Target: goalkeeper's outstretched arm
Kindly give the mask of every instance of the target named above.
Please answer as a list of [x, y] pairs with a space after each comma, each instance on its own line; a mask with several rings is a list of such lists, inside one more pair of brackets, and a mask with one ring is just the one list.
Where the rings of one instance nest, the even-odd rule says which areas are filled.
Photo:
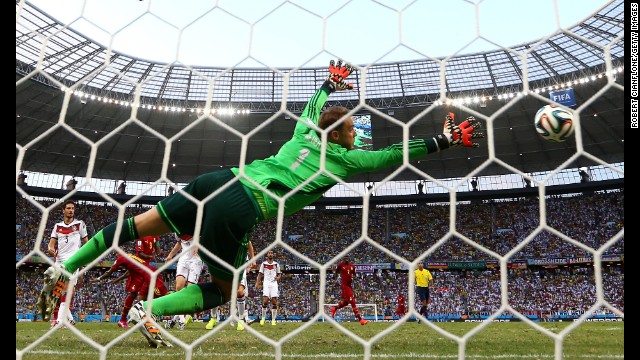
[[[473, 139], [485, 137], [483, 133], [478, 130], [482, 124], [471, 115], [466, 120], [459, 124], [455, 124], [454, 119], [454, 114], [450, 112], [446, 117], [442, 133], [436, 134], [431, 137], [420, 139], [412, 139], [408, 141], [408, 145], [409, 159], [412, 160], [421, 158], [429, 154], [444, 150], [449, 148], [461, 146], [466, 147], [479, 147], [478, 143], [473, 141]], [[404, 150], [403, 143], [397, 143], [385, 148], [373, 151], [364, 151], [354, 150], [350, 151], [345, 155], [347, 168], [350, 176], [360, 173], [369, 172], [386, 169], [403, 163], [404, 155]]]
[[297, 122], [295, 132], [298, 133], [300, 132], [305, 133], [311, 130], [306, 124], [312, 124], [317, 126], [323, 108], [329, 95], [336, 91], [351, 90], [355, 87], [352, 83], [348, 83], [344, 80], [356, 69], [352, 65], [347, 63], [343, 64], [342, 60], [335, 61], [331, 59], [327, 77], [321, 86], [308, 101], [301, 115], [302, 122]]

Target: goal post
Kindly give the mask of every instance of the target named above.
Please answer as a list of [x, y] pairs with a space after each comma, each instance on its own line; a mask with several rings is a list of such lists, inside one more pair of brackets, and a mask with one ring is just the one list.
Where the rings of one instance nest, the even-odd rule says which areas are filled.
[[[356, 305], [362, 317], [368, 320], [379, 321], [378, 317], [377, 304], [369, 303], [356, 304]], [[348, 305], [336, 311], [336, 317], [344, 321], [357, 321], [350, 305]], [[332, 306], [336, 306], [339, 304], [325, 304], [324, 307], [325, 312], [330, 316]], [[321, 319], [324, 321], [324, 318]]]

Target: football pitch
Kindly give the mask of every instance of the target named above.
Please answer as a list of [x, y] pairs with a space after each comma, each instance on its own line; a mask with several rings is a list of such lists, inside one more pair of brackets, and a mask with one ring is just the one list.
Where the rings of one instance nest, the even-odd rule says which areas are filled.
[[[171, 333], [175, 338], [165, 335], [165, 339], [173, 343], [173, 347], [151, 348], [137, 329], [121, 329], [114, 323], [78, 323], [75, 330], [58, 329], [51, 332], [48, 337], [44, 337], [50, 330], [49, 324], [42, 322], [17, 322], [16, 327], [16, 359], [33, 360], [47, 360], [62, 359], [66, 360], [107, 359], [121, 360], [142, 359], [177, 359], [226, 360], [277, 359], [275, 342], [284, 339], [280, 349], [281, 359], [364, 359], [365, 348], [361, 342], [349, 336], [330, 323], [279, 323], [274, 327], [268, 322], [262, 326], [256, 323], [251, 326], [251, 330], [238, 331], [227, 323], [219, 324], [212, 330], [205, 330], [205, 324], [197, 322], [189, 325], [185, 330], [163, 330], [163, 334]], [[466, 341], [465, 359], [499, 360], [508, 359], [555, 359], [555, 340], [524, 323], [489, 323]], [[401, 324], [385, 336], [378, 339], [371, 347], [371, 359], [459, 359], [459, 343], [427, 325], [412, 323]], [[562, 360], [609, 359], [624, 359], [624, 322], [592, 322], [582, 324], [573, 330], [564, 338]], [[362, 326], [355, 322], [339, 323], [366, 342], [396, 323], [382, 322]], [[439, 328], [457, 337], [463, 337], [481, 323], [433, 323]], [[573, 323], [539, 323], [546, 330], [558, 334]], [[101, 358], [98, 346], [108, 346], [106, 356]], [[295, 336], [290, 334], [302, 326], [309, 326]], [[182, 347], [192, 345], [192, 352]], [[264, 335], [266, 342], [258, 334]], [[34, 346], [27, 349], [34, 342]]]

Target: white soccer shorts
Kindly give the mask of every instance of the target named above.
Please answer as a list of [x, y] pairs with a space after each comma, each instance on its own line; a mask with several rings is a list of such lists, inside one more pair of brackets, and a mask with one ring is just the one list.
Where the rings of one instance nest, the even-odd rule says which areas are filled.
[[197, 260], [185, 260], [179, 259], [177, 265], [176, 272], [176, 276], [183, 276], [188, 283], [197, 284], [203, 267], [203, 261], [199, 259]]
[[277, 284], [273, 284], [269, 285], [265, 285], [263, 288], [263, 296], [270, 298], [279, 297], [278, 286]]

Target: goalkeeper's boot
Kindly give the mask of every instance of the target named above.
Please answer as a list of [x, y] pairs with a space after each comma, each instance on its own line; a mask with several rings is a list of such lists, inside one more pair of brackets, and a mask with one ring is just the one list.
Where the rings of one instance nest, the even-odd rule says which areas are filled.
[[244, 321], [243, 320], [239, 320], [237, 324], [236, 330], [237, 329], [239, 331], [243, 331], [245, 329], [243, 325]]
[[265, 318], [261, 318], [260, 323], [260, 325], [264, 325], [266, 321]]
[[190, 315], [186, 315], [185, 318], [185, 326], [193, 322], [193, 317]]
[[[168, 347], [172, 347], [172, 345], [168, 342], [161, 336], [160, 331], [153, 323], [147, 319], [147, 316], [143, 305], [143, 301], [139, 301], [129, 310], [129, 318], [128, 322], [135, 324], [141, 322], [145, 323], [139, 329], [142, 334], [144, 335], [151, 347], [157, 348], [160, 344]], [[155, 316], [152, 314], [153, 319], [155, 320]]]
[[54, 264], [47, 269], [44, 273], [44, 283], [36, 305], [44, 321], [49, 321], [50, 318], [59, 301], [65, 287], [65, 283], [67, 279], [63, 272], [64, 266], [60, 264]]
[[209, 321], [205, 327], [205, 329], [209, 330], [213, 329], [213, 328], [216, 324], [216, 320], [213, 316]]
[[359, 320], [359, 321], [361, 325], [365, 325], [369, 323], [369, 321], [362, 318]]
[[257, 319], [252, 319], [247, 317], [246, 319], [245, 317], [245, 324], [251, 326], [256, 320]]

